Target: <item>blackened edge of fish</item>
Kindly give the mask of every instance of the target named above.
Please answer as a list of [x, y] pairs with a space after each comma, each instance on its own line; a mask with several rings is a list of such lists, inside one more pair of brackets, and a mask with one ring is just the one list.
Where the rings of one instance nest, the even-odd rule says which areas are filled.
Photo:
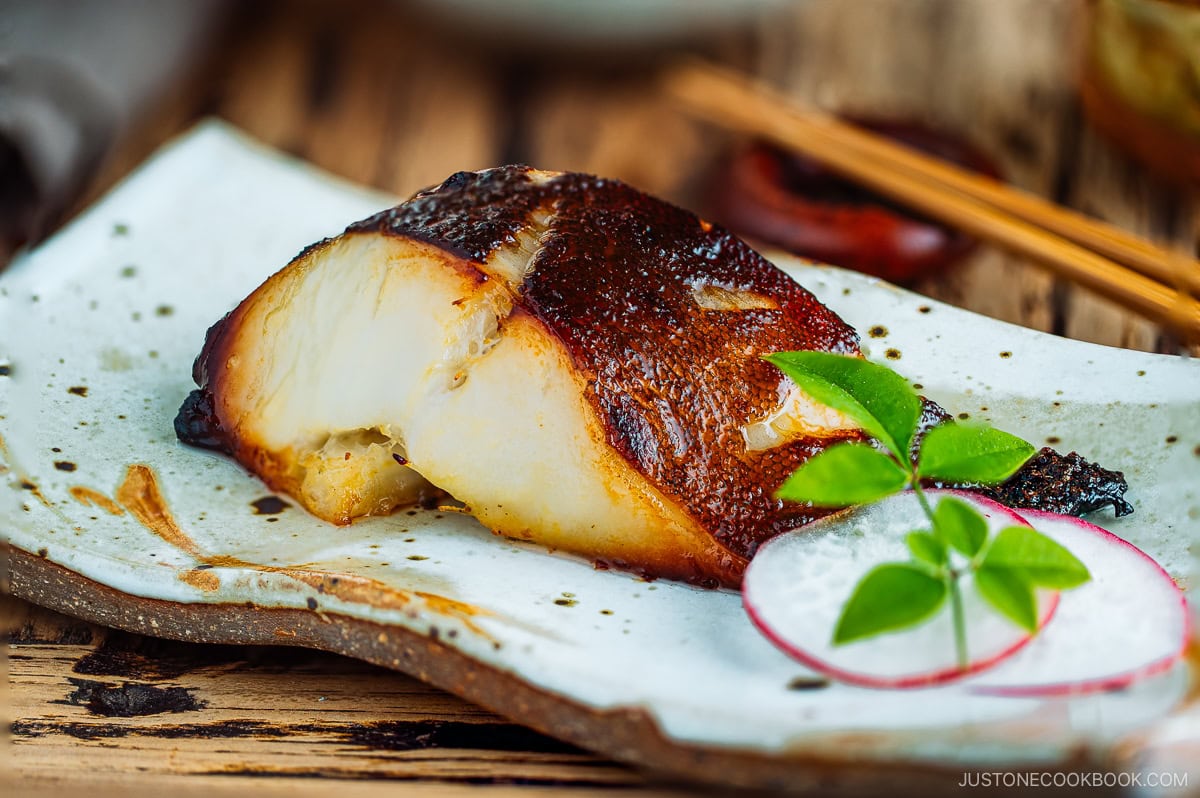
[[194, 446], [211, 449], [226, 453], [230, 452], [227, 438], [214, 408], [210, 392], [206, 389], [194, 389], [183, 402], [174, 420], [174, 430], [179, 440]]
[[1078, 516], [1112, 505], [1116, 517], [1131, 514], [1135, 508], [1123, 497], [1129, 487], [1122, 472], [1109, 470], [1087, 460], [1075, 452], [1063, 455], [1050, 448], [1043, 448], [1012, 477], [1001, 485], [972, 487], [974, 491], [1015, 509], [1034, 509], [1069, 515]]

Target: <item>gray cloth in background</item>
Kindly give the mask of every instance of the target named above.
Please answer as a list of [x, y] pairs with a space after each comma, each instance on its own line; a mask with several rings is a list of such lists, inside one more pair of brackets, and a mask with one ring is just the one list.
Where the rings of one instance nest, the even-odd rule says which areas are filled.
[[0, 240], [11, 246], [41, 238], [92, 175], [111, 145], [203, 54], [205, 45], [217, 30], [226, 0], [0, 0]]

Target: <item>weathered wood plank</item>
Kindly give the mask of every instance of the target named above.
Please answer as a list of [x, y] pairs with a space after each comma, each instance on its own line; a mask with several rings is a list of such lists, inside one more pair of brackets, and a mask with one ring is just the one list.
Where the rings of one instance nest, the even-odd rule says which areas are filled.
[[7, 598], [5, 604], [16, 625], [8, 651], [7, 704], [13, 737], [6, 761], [22, 779], [52, 780], [60, 776], [65, 764], [95, 778], [119, 781], [126, 774], [300, 776], [330, 778], [374, 778], [437, 783], [507, 783], [583, 787], [644, 785], [644, 780], [633, 771], [506, 721], [493, 714], [401, 674], [337, 656], [300, 649], [197, 645], [80, 627], [79, 623]]
[[215, 111], [271, 145], [287, 150], [345, 178], [404, 196], [438, 182], [456, 170], [491, 167], [499, 159], [500, 92], [494, 70], [473, 54], [450, 46], [396, 4], [372, 0], [350, 4], [302, 3], [277, 5], [233, 51]]
[[[1065, 82], [1069, 56], [1061, 45], [1070, 23], [1071, 3], [1029, 0], [1001, 3], [934, 0], [854, 0], [798, 4], [792, 29], [776, 27], [764, 35], [763, 75], [801, 100], [832, 111], [858, 116], [911, 119], [965, 138], [995, 158], [1007, 181], [1038, 194], [1051, 195], [1054, 190], [1070, 88]], [[918, 291], [993, 317], [1039, 329], [1052, 329], [1053, 278], [1018, 257], [985, 245], [946, 275], [924, 281]]]
[[[1109, 144], [1098, 139], [1081, 116], [1076, 91], [1082, 5], [1074, 0], [1013, 0], [1001, 4], [978, 0], [820, 0], [797, 5], [792, 26], [775, 24], [763, 34], [759, 73], [806, 101], [831, 110], [862, 115], [917, 119], [970, 139], [996, 159], [1006, 179], [1017, 186], [1077, 208], [1155, 240], [1195, 252], [1195, 232], [1182, 221], [1195, 217], [1196, 192], [1172, 191]], [[926, 294], [997, 318], [1090, 341], [1135, 349], [1177, 351], [1177, 343], [1162, 337], [1160, 328], [1084, 290], [1060, 281], [1026, 259], [985, 246], [945, 277], [927, 280], [916, 288]]]

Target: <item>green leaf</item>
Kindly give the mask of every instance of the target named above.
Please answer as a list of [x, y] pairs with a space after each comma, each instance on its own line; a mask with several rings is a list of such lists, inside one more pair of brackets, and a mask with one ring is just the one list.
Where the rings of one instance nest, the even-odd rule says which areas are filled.
[[945, 600], [947, 589], [945, 582], [931, 575], [923, 567], [901, 563], [888, 563], [877, 566], [865, 575], [858, 584], [843, 609], [834, 633], [833, 644], [839, 645], [891, 631], [895, 631], [917, 625], [935, 613]]
[[935, 567], [944, 566], [947, 562], [947, 551], [942, 542], [932, 534], [922, 531], [913, 531], [906, 536], [905, 543], [915, 559]]
[[992, 542], [981, 564], [981, 568], [1002, 568], [1017, 571], [1022, 577], [1035, 586], [1058, 589], [1069, 589], [1080, 585], [1090, 580], [1090, 575], [1085, 565], [1068, 550], [1053, 540], [1034, 529], [1023, 527], [1008, 527], [1000, 531]]
[[1032, 633], [1037, 631], [1038, 622], [1036, 600], [1032, 586], [1018, 571], [1006, 568], [981, 567], [975, 573], [975, 583], [981, 595], [994, 607], [1022, 628]]
[[950, 423], [940, 425], [928, 431], [922, 440], [918, 458], [918, 472], [921, 477], [963, 483], [996, 484], [1008, 478], [1034, 453], [1034, 447], [1016, 436], [984, 425], [968, 425]]
[[879, 440], [908, 468], [911, 442], [921, 414], [921, 401], [905, 379], [889, 369], [858, 357], [821, 352], [801, 351], [770, 354], [765, 359], [774, 364], [815, 400], [845, 414], [862, 426], [867, 433]]
[[821, 507], [839, 507], [872, 502], [901, 490], [908, 482], [908, 475], [891, 457], [864, 443], [856, 442], [843, 442], [824, 450], [808, 460], [789, 477], [776, 493], [780, 499], [797, 502], [808, 502]]
[[980, 551], [987, 537], [988, 529], [986, 520], [968, 503], [953, 497], [944, 497], [938, 502], [933, 515], [934, 532], [942, 542], [968, 557], [972, 557]]

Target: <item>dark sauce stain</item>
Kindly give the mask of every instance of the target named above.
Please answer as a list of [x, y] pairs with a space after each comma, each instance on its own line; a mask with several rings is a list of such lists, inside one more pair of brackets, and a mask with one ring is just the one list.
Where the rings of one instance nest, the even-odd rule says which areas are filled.
[[961, 420], [966, 420], [970, 418], [970, 414], [966, 412], [960, 412], [956, 417]]
[[515, 724], [490, 723], [472, 723], [433, 720], [429, 721], [385, 721], [351, 725], [344, 733], [348, 742], [375, 750], [404, 751], [432, 749], [484, 750], [571, 754], [583, 754], [580, 749]]
[[1061, 438], [1057, 436], [1048, 436], [1045, 440], [1048, 445], [1056, 445], [1061, 443]]
[[37, 553], [38, 557], [42, 558], [46, 558], [48, 555], [48, 549], [44, 547], [38, 549]]
[[902, 355], [901, 351], [894, 348], [890, 348], [885, 351], [885, 357], [890, 360], [897, 360], [901, 359]]
[[306, 600], [306, 605], [309, 610], [316, 610], [318, 606], [318, 603], [315, 598], [309, 597]]
[[1004, 359], [1008, 359], [1012, 357], [1012, 351], [1001, 351], [999, 354], [1000, 357]]
[[554, 604], [558, 606], [563, 606], [568, 607], [575, 606], [579, 603], [575, 599], [565, 598], [559, 598], [554, 600]]
[[927, 314], [931, 312], [931, 307], [923, 305], [918, 307], [918, 312], [923, 314]]
[[88, 394], [88, 388], [85, 386], [73, 386], [68, 388], [68, 393], [78, 396], [82, 397], [86, 397]]
[[165, 687], [129, 682], [116, 686], [86, 679], [68, 678], [76, 688], [63, 703], [84, 707], [91, 714], [107, 717], [136, 717], [159, 714], [195, 711], [204, 708], [206, 704], [195, 697], [190, 690], [182, 687]]
[[77, 466], [75, 463], [68, 461], [55, 461], [54, 466], [57, 470], [67, 472], [72, 472], [76, 470]]
[[170, 316], [174, 313], [174, 309], [172, 306], [163, 304], [156, 307], [155, 312], [157, 316], [162, 317]]
[[874, 338], [881, 338], [886, 337], [889, 333], [886, 327], [881, 325], [877, 325], [870, 328], [868, 332], [869, 337]]
[[411, 555], [407, 557], [408, 560], [417, 561], [423, 561], [428, 559], [428, 557], [419, 555]]
[[1176, 443], [1178, 440], [1178, 436], [1174, 435], [1171, 435], [1165, 438], [1165, 443], [1170, 444]]
[[793, 691], [809, 691], [827, 688], [832, 684], [828, 678], [817, 676], [800, 676], [792, 679], [787, 683], [786, 688]]
[[1200, 445], [1197, 445], [1193, 450], [1193, 454], [1198, 457], [1200, 457]]
[[254, 514], [259, 515], [277, 515], [292, 505], [276, 496], [266, 496], [249, 503], [254, 509]]
[[608, 609], [602, 609], [601, 611], [600, 609], [600, 614], [610, 616], [614, 614], [612, 610]]
[[1137, 376], [1142, 377], [1140, 376], [1145, 376], [1146, 372], [1145, 370], [1138, 370], [1136, 373]]
[[914, 383], [913, 386], [914, 390], [921, 390], [924, 388], [923, 384], [918, 383]]
[[0, 377], [6, 377], [11, 376], [12, 372], [12, 366], [9, 364], [0, 364]]
[[19, 483], [22, 490], [33, 491], [37, 490], [37, 486], [33, 483], [27, 480], [23, 480]]

